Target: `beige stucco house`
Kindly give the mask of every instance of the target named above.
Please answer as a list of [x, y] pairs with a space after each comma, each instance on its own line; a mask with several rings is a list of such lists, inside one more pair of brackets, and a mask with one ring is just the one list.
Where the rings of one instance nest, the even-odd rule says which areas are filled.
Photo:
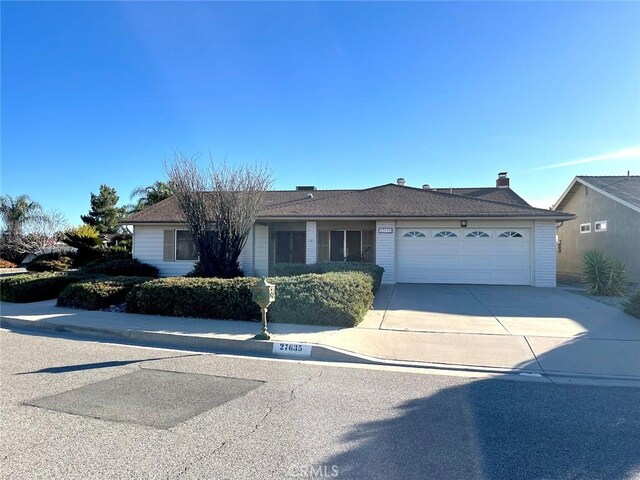
[[557, 229], [557, 270], [560, 278], [579, 278], [582, 268], [583, 253], [590, 249], [601, 249], [624, 263], [630, 281], [640, 283], [640, 176], [626, 176], [577, 176], [571, 183], [554, 206], [554, 210], [568, 211], [576, 214], [576, 219], [570, 222], [559, 222]]

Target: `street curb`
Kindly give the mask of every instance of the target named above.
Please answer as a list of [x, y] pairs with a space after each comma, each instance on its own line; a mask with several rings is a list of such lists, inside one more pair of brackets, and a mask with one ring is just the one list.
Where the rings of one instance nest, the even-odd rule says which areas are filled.
[[245, 340], [187, 335], [130, 329], [123, 329], [73, 325], [47, 320], [37, 322], [13, 318], [0, 317], [0, 327], [11, 329], [31, 331], [40, 331], [71, 334], [76, 336], [87, 337], [116, 341], [123, 341], [134, 345], [155, 346], [168, 348], [185, 349], [225, 354], [234, 354], [300, 360], [378, 364], [381, 360], [367, 357], [332, 347], [316, 344], [306, 344], [313, 346], [309, 357], [300, 357], [293, 355], [277, 355], [273, 353], [273, 345], [279, 343], [293, 343], [298, 344], [302, 342], [289, 342], [274, 340], [259, 340], [249, 339]]
[[33, 321], [0, 316], [0, 327], [20, 331], [40, 331], [67, 334], [73, 336], [96, 340], [107, 340], [128, 345], [179, 349], [219, 354], [239, 355], [302, 361], [333, 362], [393, 367], [405, 367], [437, 370], [443, 372], [453, 372], [488, 375], [496, 375], [549, 381], [553, 378], [614, 381], [625, 382], [640, 382], [640, 377], [619, 375], [604, 375], [523, 369], [406, 361], [381, 359], [329, 346], [312, 343], [302, 343], [312, 347], [310, 356], [280, 355], [274, 354], [274, 344], [282, 343], [301, 344], [300, 342], [290, 342], [274, 340], [234, 339], [165, 333], [127, 329], [107, 328], [64, 324], [49, 320]]

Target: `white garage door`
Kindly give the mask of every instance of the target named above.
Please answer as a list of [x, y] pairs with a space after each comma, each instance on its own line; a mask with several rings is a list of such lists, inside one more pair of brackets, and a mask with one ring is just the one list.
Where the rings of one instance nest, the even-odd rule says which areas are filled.
[[397, 230], [397, 281], [403, 283], [457, 283], [478, 284], [531, 285], [531, 257], [530, 234], [529, 229], [513, 228], [496, 229], [492, 228], [467, 228], [463, 229], [447, 228], [434, 229], [420, 228], [405, 228]]

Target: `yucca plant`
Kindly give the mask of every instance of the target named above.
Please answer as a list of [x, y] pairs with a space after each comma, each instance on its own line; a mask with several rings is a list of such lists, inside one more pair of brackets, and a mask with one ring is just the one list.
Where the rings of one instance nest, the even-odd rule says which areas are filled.
[[621, 296], [625, 294], [626, 290], [625, 283], [626, 283], [625, 268], [624, 264], [613, 258], [603, 251], [594, 249], [586, 251], [583, 256], [583, 281], [586, 287], [586, 293], [590, 295], [603, 296]]

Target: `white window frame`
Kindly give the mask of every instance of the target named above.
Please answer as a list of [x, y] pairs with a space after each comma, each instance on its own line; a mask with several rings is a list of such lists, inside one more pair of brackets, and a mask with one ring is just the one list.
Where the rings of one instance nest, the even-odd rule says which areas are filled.
[[[580, 234], [591, 233], [591, 224], [590, 222], [588, 223], [584, 223], [580, 224]], [[588, 227], [587, 229], [583, 230], [583, 227]]]
[[177, 259], [177, 235], [178, 231], [184, 231], [189, 232], [189, 230], [187, 229], [175, 229], [174, 234], [174, 261], [179, 262], [187, 262], [192, 263], [198, 260], [198, 256], [196, 251], [196, 257], [193, 259]]
[[455, 231], [449, 230], [440, 230], [433, 234], [434, 239], [435, 238], [459, 238], [459, 236]]
[[[594, 224], [594, 230], [596, 233], [601, 232], [606, 232], [607, 230], [607, 220], [603, 220], [605, 221], [596, 221]], [[598, 226], [602, 226], [599, 230]], [[602, 228], [603, 225], [604, 228]]]
[[524, 238], [524, 236], [520, 232], [512, 230], [508, 230], [501, 232], [498, 236], [498, 238]]
[[465, 238], [482, 239], [491, 238], [491, 234], [492, 233], [481, 230], [474, 230], [465, 234]]
[[343, 232], [343, 252], [345, 255], [343, 262], [347, 262], [346, 258], [347, 248], [347, 243], [346, 239], [348, 230], [350, 232], [360, 232], [360, 258], [363, 254], [363, 234], [362, 229], [351, 229], [345, 228], [343, 229], [329, 229], [329, 261], [331, 261], [331, 253], [332, 249], [331, 234], [332, 231], [339, 231]]
[[402, 237], [405, 238], [425, 238], [428, 236], [424, 233], [416, 230], [411, 230], [405, 233], [404, 233]]

